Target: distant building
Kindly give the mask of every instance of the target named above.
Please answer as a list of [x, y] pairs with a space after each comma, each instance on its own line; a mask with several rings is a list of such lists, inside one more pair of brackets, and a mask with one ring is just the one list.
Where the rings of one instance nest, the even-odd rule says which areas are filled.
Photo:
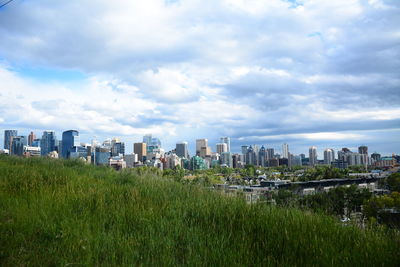
[[146, 143], [142, 142], [144, 143], [134, 143], [134, 153], [138, 155], [138, 158], [140, 162], [144, 162], [146, 160], [147, 152], [147, 147]]
[[205, 147], [201, 147], [200, 152], [200, 157], [204, 158], [208, 157], [212, 157], [210, 156], [212, 155], [211, 148], [207, 146]]
[[126, 163], [122, 157], [110, 157], [108, 162], [110, 167], [114, 168], [116, 170], [120, 170], [126, 168]]
[[395, 166], [396, 162], [396, 160], [394, 156], [390, 157], [383, 157], [379, 160], [374, 163], [374, 166], [379, 167], [391, 167]]
[[125, 143], [120, 141], [121, 140], [117, 138], [113, 138], [113, 140], [111, 142], [111, 151], [112, 157], [123, 156], [125, 153]]
[[144, 142], [147, 146], [151, 145], [152, 136], [151, 134], [147, 134], [143, 136], [143, 144]]
[[314, 166], [317, 165], [318, 160], [317, 159], [317, 148], [314, 146], [313, 146], [309, 148], [309, 164], [310, 166]]
[[11, 138], [12, 141], [11, 146], [11, 154], [14, 155], [22, 156], [24, 152], [24, 146], [28, 145], [27, 144], [27, 140], [25, 136], [14, 136], [12, 137]]
[[225, 143], [217, 143], [216, 146], [216, 152], [220, 154], [220, 155], [225, 152], [229, 152], [228, 149], [227, 144]]
[[10, 151], [11, 147], [12, 137], [14, 137], [18, 135], [18, 131], [16, 130], [5, 130], [4, 133], [4, 149], [6, 149]]
[[26, 146], [24, 146], [23, 151], [24, 149], [23, 155], [27, 157], [40, 157], [41, 155], [40, 147]]
[[[91, 146], [82, 146], [81, 145], [73, 147], [73, 150], [69, 153], [68, 158], [76, 159], [80, 159], [82, 158], [86, 160], [89, 154], [90, 156], [91, 154]], [[90, 159], [91, 161], [91, 158]]]
[[207, 148], [208, 146], [208, 139], [196, 139], [196, 155], [199, 156], [200, 156], [201, 150], [203, 147]]
[[297, 166], [302, 166], [302, 159], [300, 155], [297, 156], [290, 153], [289, 154], [289, 165], [290, 167]]
[[364, 154], [368, 155], [368, 147], [366, 146], [362, 146], [358, 147], [358, 153], [363, 154]]
[[377, 161], [381, 159], [381, 155], [380, 154], [375, 152], [376, 153], [371, 154], [371, 158], [376, 161]]
[[40, 147], [40, 143], [41, 139], [39, 138], [35, 138], [37, 139], [34, 139], [31, 145], [33, 147]]
[[188, 143], [186, 142], [180, 142], [176, 144], [176, 155], [182, 158], [189, 159], [188, 147]]
[[109, 165], [109, 159], [111, 156], [110, 148], [106, 147], [96, 147], [94, 154], [94, 160], [96, 165]]
[[181, 164], [181, 160], [178, 155], [177, 155], [174, 153], [169, 153], [165, 155], [165, 168], [169, 169], [173, 169], [179, 166], [179, 167], [183, 166]]
[[138, 162], [139, 161], [138, 158], [138, 154], [132, 153], [134, 154], [128, 154], [124, 155], [124, 159], [126, 163], [127, 168], [131, 168], [135, 167], [135, 166]]
[[344, 169], [348, 168], [348, 163], [345, 161], [341, 159], [336, 159], [338, 160], [333, 160], [335, 161], [331, 162], [331, 166], [336, 167], [334, 168]]
[[204, 159], [198, 156], [195, 156], [190, 159], [190, 169], [193, 170], [202, 170], [206, 169], [206, 165], [205, 164]]
[[246, 164], [252, 165], [256, 165], [257, 163], [256, 154], [252, 146], [250, 144], [250, 146], [247, 151], [246, 155], [245, 159], [246, 157]]
[[76, 146], [77, 148], [80, 144], [79, 133], [77, 130], [67, 130], [69, 131], [64, 131], [62, 135], [61, 155], [61, 156], [66, 159], [71, 157], [70, 156], [71, 152], [76, 152]]
[[222, 137], [220, 140], [221, 143], [225, 143], [227, 146], [227, 151], [225, 152], [231, 152], [230, 142], [230, 138], [228, 137]]
[[345, 162], [349, 165], [347, 166], [359, 165], [363, 165], [368, 164], [368, 157], [364, 157], [367, 155], [354, 152], [352, 152], [348, 149], [344, 148], [340, 151], [338, 151], [338, 160], [341, 161]]
[[268, 166], [271, 167], [278, 167], [279, 165], [279, 159], [275, 158], [272, 158], [268, 160]]
[[36, 138], [36, 136], [31, 130], [31, 132], [28, 137], [28, 145], [31, 146], [32, 146], [32, 144]]
[[232, 153], [228, 152], [222, 152], [221, 155], [221, 161], [220, 159], [221, 165], [224, 165], [228, 167], [233, 167]]
[[268, 165], [267, 160], [267, 152], [264, 146], [261, 146], [261, 147], [258, 154], [258, 162], [260, 166], [265, 167]]
[[335, 159], [335, 154], [333, 149], [329, 149], [329, 148], [324, 150], [324, 164], [327, 165], [331, 165], [331, 164]]
[[267, 148], [266, 151], [266, 156], [267, 160], [273, 159], [275, 154], [274, 149], [275, 148]]
[[279, 166], [289, 166], [289, 162], [288, 158], [280, 158], [279, 160], [278, 158], [279, 164]]
[[240, 161], [240, 155], [238, 154], [233, 154], [232, 157], [232, 167], [235, 168], [239, 168], [238, 164]]
[[[45, 156], [51, 152], [56, 150], [57, 143], [57, 139], [54, 131], [46, 130], [48, 131], [44, 131], [42, 136], [40, 144], [41, 150], [41, 155], [44, 156]], [[57, 154], [57, 159], [58, 157], [58, 152]]]
[[289, 149], [288, 144], [284, 143], [282, 146], [282, 157], [288, 159], [289, 157]]

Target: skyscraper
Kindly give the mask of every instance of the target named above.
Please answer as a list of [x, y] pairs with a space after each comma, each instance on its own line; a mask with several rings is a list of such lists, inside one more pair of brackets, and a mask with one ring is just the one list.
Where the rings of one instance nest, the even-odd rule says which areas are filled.
[[10, 150], [11, 146], [12, 138], [13, 137], [17, 136], [18, 134], [17, 130], [5, 130], [4, 133], [4, 149]]
[[275, 153], [274, 152], [274, 148], [267, 148], [266, 150], [266, 154], [267, 160], [269, 160], [273, 158], [274, 158]]
[[329, 149], [329, 148], [324, 150], [324, 164], [328, 165], [332, 165], [331, 164], [335, 159], [335, 154], [333, 149]]
[[358, 146], [358, 151], [360, 154], [364, 154], [368, 155], [368, 147], [366, 146], [360, 146], [359, 148]]
[[125, 155], [125, 143], [123, 142], [118, 138], [113, 138], [111, 142], [111, 156], [113, 157], [121, 155]]
[[264, 146], [261, 146], [260, 150], [259, 151], [258, 158], [258, 162], [260, 166], [266, 167], [267, 165], [267, 153]]
[[233, 165], [232, 158], [232, 154], [229, 152], [222, 152], [221, 155], [221, 165], [226, 165], [228, 167], [232, 167]]
[[79, 147], [80, 143], [79, 136], [79, 132], [76, 130], [67, 130], [69, 131], [64, 131], [62, 135], [62, 141], [61, 156], [64, 158], [70, 158], [71, 151], [72, 152], [76, 152], [76, 148]]
[[282, 146], [282, 157], [288, 159], [289, 157], [289, 149], [288, 144], [284, 143]]
[[227, 144], [225, 143], [217, 143], [216, 146], [216, 152], [220, 154], [220, 155], [225, 152], [229, 152], [227, 146]]
[[227, 151], [225, 152], [231, 152], [230, 143], [230, 138], [228, 137], [222, 137], [220, 140], [221, 143], [225, 143], [227, 146]]
[[176, 155], [182, 158], [188, 159], [189, 158], [188, 151], [188, 143], [186, 142], [178, 142], [176, 145]]
[[317, 148], [314, 146], [313, 146], [309, 148], [309, 162], [310, 166], [314, 166], [317, 165]]
[[27, 141], [25, 136], [14, 136], [12, 137], [11, 150], [11, 154], [14, 155], [22, 156], [24, 151], [24, 146], [28, 145], [27, 144]]
[[202, 147], [206, 147], [207, 149], [208, 145], [208, 139], [196, 139], [196, 155], [198, 155], [199, 157]]
[[138, 160], [142, 162], [144, 161], [147, 155], [147, 147], [146, 143], [134, 143], [134, 153], [138, 155]]
[[246, 164], [255, 165], [256, 165], [257, 160], [256, 158], [256, 154], [252, 146], [250, 144], [250, 146], [247, 151], [245, 159], [246, 160]]
[[31, 132], [28, 137], [28, 145], [31, 146], [32, 146], [32, 144], [36, 138], [36, 136], [31, 130]]
[[152, 134], [147, 134], [143, 136], [143, 143], [145, 143], [148, 147], [151, 143], [152, 137]]
[[48, 131], [44, 131], [42, 136], [40, 144], [41, 148], [41, 154], [42, 156], [46, 156], [49, 153], [56, 150], [55, 149], [57, 144], [57, 139], [54, 131], [46, 130]]

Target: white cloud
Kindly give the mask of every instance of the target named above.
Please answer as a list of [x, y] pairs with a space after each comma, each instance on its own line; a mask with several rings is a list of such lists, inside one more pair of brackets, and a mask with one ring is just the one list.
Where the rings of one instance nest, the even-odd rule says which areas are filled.
[[[17, 2], [7, 6], [0, 17], [0, 34], [2, 41], [0, 56], [5, 61], [0, 68], [0, 105], [2, 125], [72, 128], [78, 128], [87, 131], [138, 137], [144, 133], [153, 132], [170, 140], [193, 135], [216, 136], [228, 133], [235, 136], [262, 137], [271, 130], [271, 135], [292, 137], [292, 132], [298, 132], [300, 138], [318, 140], [355, 140], [364, 136], [335, 135], [335, 131], [352, 130], [354, 126], [368, 128], [370, 123], [391, 129], [399, 118], [399, 95], [398, 62], [400, 36], [398, 31], [400, 6], [397, 2], [344, 0], [334, 1], [305, 0], [294, 3], [290, 1], [192, 0], [171, 2], [167, 3], [163, 0], [135, 1], [58, 1], [42, 0]], [[62, 82], [49, 82], [46, 77], [26, 78], [22, 69], [36, 67], [78, 70], [88, 77], [72, 85]]]

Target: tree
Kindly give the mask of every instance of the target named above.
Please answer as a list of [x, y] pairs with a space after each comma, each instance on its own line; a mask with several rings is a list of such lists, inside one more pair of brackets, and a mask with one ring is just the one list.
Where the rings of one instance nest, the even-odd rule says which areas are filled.
[[387, 183], [391, 191], [400, 192], [400, 173], [392, 173], [387, 179]]

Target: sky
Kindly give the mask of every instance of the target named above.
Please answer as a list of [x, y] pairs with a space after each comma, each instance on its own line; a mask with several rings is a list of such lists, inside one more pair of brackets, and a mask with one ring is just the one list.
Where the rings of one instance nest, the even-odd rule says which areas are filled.
[[208, 138], [212, 149], [222, 136], [231, 136], [232, 150], [239, 152], [241, 145], [257, 144], [275, 148], [279, 153], [283, 143], [289, 143], [289, 151], [295, 154], [308, 153], [309, 146], [317, 146], [321, 158], [323, 149], [347, 147], [355, 151], [359, 145], [368, 145], [371, 153], [376, 151], [386, 155], [400, 152], [400, 0], [305, 0], [301, 1], [269, 0], [148, 0], [144, 1], [122, 0], [117, 1], [87, 0], [54, 1], [50, 0], [15, 0], [0, 9], [0, 144], [2, 148], [5, 129], [16, 129], [25, 136], [32, 130], [40, 136], [43, 130], [55, 130], [59, 138], [64, 130], [75, 129], [80, 132], [81, 141], [90, 143], [93, 138], [101, 141], [107, 138], [120, 137], [126, 144], [128, 152], [132, 151], [132, 143], [141, 141], [144, 134], [151, 133], [160, 139], [166, 150], [173, 149], [177, 141], [188, 141], [192, 152], [197, 138]]

